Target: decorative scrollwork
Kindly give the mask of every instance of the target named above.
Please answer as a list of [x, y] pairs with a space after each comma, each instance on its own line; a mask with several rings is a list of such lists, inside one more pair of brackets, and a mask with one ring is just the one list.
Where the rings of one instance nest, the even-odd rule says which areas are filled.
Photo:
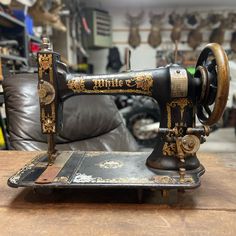
[[79, 79], [81, 80], [70, 80], [68, 83], [68, 88], [74, 91], [75, 92], [80, 93], [86, 91], [85, 87], [85, 83], [84, 79]]
[[39, 66], [39, 78], [42, 78], [42, 73], [46, 71], [51, 68], [52, 64], [52, 54], [39, 54], [38, 60]]
[[136, 89], [140, 89], [146, 92], [151, 94], [151, 89], [153, 85], [153, 83], [152, 74], [148, 73], [136, 73], [134, 77], [131, 79], [125, 80], [127, 86], [130, 87], [135, 87]]
[[52, 103], [51, 107], [52, 111], [51, 110], [51, 114], [45, 114], [45, 111], [43, 107], [41, 113], [41, 117], [42, 129], [43, 133], [48, 133], [46, 134], [54, 133], [56, 132], [55, 117], [55, 107]]
[[171, 108], [173, 108], [177, 106], [180, 108], [181, 117], [181, 121], [182, 121], [184, 112], [186, 106], [190, 105], [193, 106], [192, 101], [186, 98], [180, 98], [176, 99], [171, 101], [172, 102], [167, 103], [167, 127], [170, 128], [171, 128]]
[[173, 178], [169, 176], [157, 176], [159, 175], [155, 176], [154, 175], [153, 179], [155, 183], [166, 184], [175, 184], [177, 181]]
[[165, 142], [162, 150], [163, 155], [168, 156], [172, 156], [176, 155], [177, 151], [177, 148], [175, 143], [171, 143]]
[[112, 169], [121, 168], [123, 165], [123, 163], [119, 161], [107, 160], [106, 161], [99, 163], [99, 167], [101, 168], [108, 169]]

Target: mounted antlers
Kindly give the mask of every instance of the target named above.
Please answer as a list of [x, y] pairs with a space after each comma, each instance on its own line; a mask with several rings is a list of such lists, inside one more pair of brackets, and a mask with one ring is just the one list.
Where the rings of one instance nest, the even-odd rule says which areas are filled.
[[129, 23], [130, 29], [129, 28], [129, 33], [128, 42], [131, 47], [135, 48], [140, 45], [141, 41], [141, 39], [139, 31], [139, 27], [142, 22], [144, 14], [144, 12], [142, 11], [136, 16], [132, 16], [128, 13], [127, 12], [126, 17]]
[[158, 47], [161, 43], [162, 42], [161, 33], [161, 22], [165, 15], [165, 13], [159, 14], [153, 14], [151, 11], [149, 15], [150, 16], [151, 30], [151, 31], [148, 37], [148, 41], [149, 45], [153, 47], [154, 48]]

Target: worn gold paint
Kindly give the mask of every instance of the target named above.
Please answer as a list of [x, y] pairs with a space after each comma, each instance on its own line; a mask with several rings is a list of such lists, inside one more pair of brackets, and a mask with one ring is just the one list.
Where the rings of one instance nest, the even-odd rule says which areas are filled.
[[53, 180], [54, 184], [55, 182], [64, 183], [69, 183], [69, 178], [66, 176], [60, 176], [62, 177], [57, 177]]
[[153, 179], [146, 178], [130, 177], [111, 178], [93, 177], [95, 176], [84, 174], [86, 173], [77, 173], [74, 178], [72, 182], [75, 183], [128, 183], [139, 184], [152, 183], [154, 182]]
[[52, 54], [48, 54], [49, 53], [45, 54], [39, 54], [39, 61], [38, 59], [40, 69], [43, 71], [45, 71], [52, 67]]
[[[178, 180], [172, 177], [166, 176], [154, 176], [150, 178], [140, 178], [136, 177], [118, 178], [111, 178], [93, 177], [95, 176], [79, 173], [77, 173], [73, 181], [73, 183], [113, 183], [111, 184], [118, 183], [126, 183], [141, 184], [150, 183], [169, 184], [174, 184], [178, 182]], [[186, 182], [190, 182], [192, 178], [188, 178], [187, 177]]]
[[131, 79], [125, 80], [125, 82], [128, 87], [136, 87], [138, 89], [145, 90], [143, 91], [150, 92], [151, 94], [151, 89], [153, 86], [153, 81], [152, 74], [150, 73], [136, 73], [134, 77]]
[[174, 156], [176, 154], [177, 150], [176, 145], [175, 143], [171, 143], [165, 142], [162, 150], [163, 155], [168, 156]]
[[54, 133], [56, 132], [55, 127], [55, 105], [53, 102], [51, 105], [51, 115], [49, 114], [45, 114], [45, 110], [43, 107], [41, 111], [41, 115], [42, 127], [43, 133]]
[[177, 181], [173, 178], [169, 176], [157, 176], [159, 175], [155, 176], [154, 175], [153, 179], [155, 183], [168, 184], [175, 184]]
[[194, 183], [194, 179], [191, 177], [186, 177], [185, 175], [183, 179], [182, 182], [180, 178], [179, 182], [182, 183]]
[[70, 80], [67, 85], [69, 89], [73, 90], [74, 92], [81, 93], [85, 91], [86, 90], [85, 87], [85, 83], [84, 79], [79, 79], [81, 80]]

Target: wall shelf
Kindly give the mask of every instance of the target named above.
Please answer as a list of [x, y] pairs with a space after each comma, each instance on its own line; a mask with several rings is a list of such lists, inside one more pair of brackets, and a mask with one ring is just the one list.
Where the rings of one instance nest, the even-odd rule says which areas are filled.
[[17, 27], [15, 26], [25, 27], [25, 26], [24, 22], [21, 21], [11, 16], [10, 15], [3, 12], [0, 12], [0, 25], [6, 27]]

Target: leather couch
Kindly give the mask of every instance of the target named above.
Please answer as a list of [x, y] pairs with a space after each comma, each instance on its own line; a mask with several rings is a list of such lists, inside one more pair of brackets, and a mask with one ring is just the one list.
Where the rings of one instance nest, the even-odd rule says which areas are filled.
[[[85, 151], [89, 150], [114, 151], [137, 151], [137, 144], [124, 125], [121, 117], [111, 97], [95, 95], [94, 96], [84, 95], [82, 96], [75, 96], [65, 101], [63, 111], [63, 128], [60, 133], [56, 138], [57, 150], [81, 150]], [[39, 104], [37, 90], [37, 74], [30, 73], [12, 75], [3, 80], [3, 85], [6, 108], [7, 119], [10, 138], [10, 144], [12, 149], [21, 150], [47, 150], [46, 135], [41, 134], [41, 125], [39, 119]]]

